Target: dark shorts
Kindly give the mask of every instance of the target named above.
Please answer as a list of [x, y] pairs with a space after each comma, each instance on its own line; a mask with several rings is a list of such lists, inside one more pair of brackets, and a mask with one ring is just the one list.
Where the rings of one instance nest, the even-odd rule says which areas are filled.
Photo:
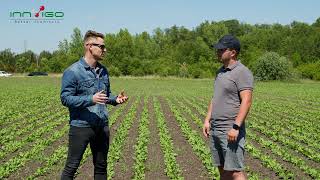
[[233, 143], [229, 143], [227, 140], [227, 132], [223, 131], [212, 131], [211, 129], [210, 133], [211, 149], [212, 154], [213, 162], [215, 166], [221, 166], [227, 171], [240, 171], [244, 170], [244, 154], [245, 136], [243, 135], [239, 135], [237, 141]]

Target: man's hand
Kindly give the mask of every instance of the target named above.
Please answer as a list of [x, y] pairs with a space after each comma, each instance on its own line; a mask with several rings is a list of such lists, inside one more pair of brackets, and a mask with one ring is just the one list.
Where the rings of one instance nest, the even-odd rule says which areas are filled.
[[203, 134], [207, 139], [209, 136], [210, 128], [210, 124], [209, 120], [205, 120], [203, 126]]
[[127, 98], [129, 97], [124, 94], [124, 90], [122, 90], [117, 97], [116, 102], [119, 104], [121, 104], [127, 101], [129, 99]]
[[233, 129], [233, 128], [229, 130], [227, 134], [227, 138], [228, 142], [232, 143], [237, 141], [237, 138], [239, 134], [239, 130]]
[[108, 99], [108, 98], [104, 92], [105, 91], [100, 91], [93, 95], [93, 102], [96, 104], [106, 104], [106, 103]]

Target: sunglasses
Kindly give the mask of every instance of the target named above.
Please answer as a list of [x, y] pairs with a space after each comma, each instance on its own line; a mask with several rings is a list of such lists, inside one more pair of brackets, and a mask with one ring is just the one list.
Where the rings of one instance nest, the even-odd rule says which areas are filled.
[[96, 44], [95, 43], [91, 44], [91, 45], [99, 47], [102, 51], [103, 50], [106, 48], [105, 45], [101, 44]]
[[224, 48], [226, 49], [217, 49], [218, 54], [219, 53], [222, 53], [226, 51], [228, 48]]

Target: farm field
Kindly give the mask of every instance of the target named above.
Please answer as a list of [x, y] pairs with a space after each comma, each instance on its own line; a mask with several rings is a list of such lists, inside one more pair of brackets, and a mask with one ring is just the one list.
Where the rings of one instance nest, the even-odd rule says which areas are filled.
[[[113, 94], [117, 94], [123, 88], [129, 97], [129, 101], [123, 105], [109, 106], [109, 123], [111, 134], [108, 162], [108, 179], [190, 179], [188, 180], [218, 178], [218, 170], [212, 165], [208, 139], [202, 135], [202, 122], [206, 114], [208, 104], [213, 94], [213, 83], [211, 79], [194, 80], [190, 79], [156, 78], [111, 78], [111, 86]], [[255, 84], [253, 104], [246, 122], [247, 131], [245, 160], [248, 179], [320, 179], [320, 82], [310, 82], [301, 83], [261, 82]], [[59, 95], [61, 78], [57, 77], [13, 77], [0, 79], [0, 179], [59, 179], [67, 154], [68, 130], [68, 110], [61, 104]], [[77, 175], [76, 179], [93, 179], [93, 168], [91, 152], [87, 149]]]

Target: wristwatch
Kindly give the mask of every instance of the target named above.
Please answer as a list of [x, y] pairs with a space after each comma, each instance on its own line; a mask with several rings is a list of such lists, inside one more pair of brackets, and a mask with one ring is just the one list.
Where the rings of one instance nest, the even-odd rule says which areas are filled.
[[241, 127], [236, 124], [233, 124], [232, 128], [236, 130], [239, 130], [240, 128]]

